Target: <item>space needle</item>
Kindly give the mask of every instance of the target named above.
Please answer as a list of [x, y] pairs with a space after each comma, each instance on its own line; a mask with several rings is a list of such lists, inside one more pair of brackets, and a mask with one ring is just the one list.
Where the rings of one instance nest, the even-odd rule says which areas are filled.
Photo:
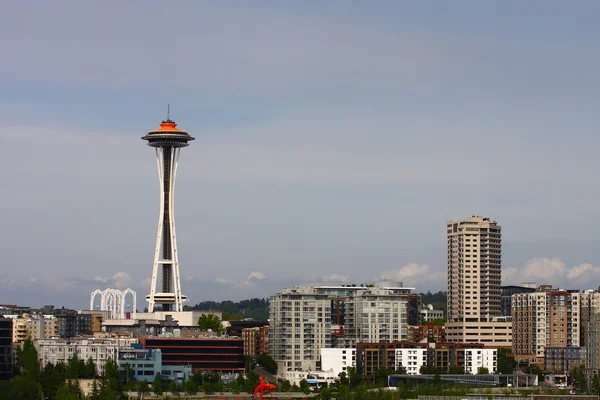
[[[187, 300], [186, 296], [182, 295], [176, 238], [174, 211], [174, 188], [179, 156], [181, 148], [189, 145], [188, 141], [195, 140], [188, 133], [177, 128], [177, 124], [170, 119], [170, 106], [167, 119], [161, 122], [160, 128], [149, 132], [142, 139], [147, 141], [148, 145], [155, 148], [160, 186], [160, 207], [158, 227], [150, 293], [146, 298], [149, 304], [147, 312], [154, 312], [155, 305], [162, 305], [162, 311], [183, 311], [183, 302]], [[159, 265], [162, 273], [160, 292], [157, 288], [158, 282]]]

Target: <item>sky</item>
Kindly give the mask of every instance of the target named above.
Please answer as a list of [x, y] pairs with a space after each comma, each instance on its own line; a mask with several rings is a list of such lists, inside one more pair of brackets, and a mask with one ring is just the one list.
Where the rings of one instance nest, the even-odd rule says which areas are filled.
[[573, 289], [597, 288], [600, 283], [599, 209], [598, 106], [600, 102], [600, 26], [600, 4], [596, 1], [385, 1], [225, 2], [177, 1], [59, 1], [47, 2], [22, 1], [3, 4], [4, 21], [0, 26], [0, 139], [4, 149], [0, 187], [1, 245], [0, 304], [88, 307], [90, 293], [96, 289], [132, 287], [141, 305], [149, 290], [158, 215], [159, 187], [154, 153], [140, 138], [163, 120], [170, 102], [172, 119], [197, 139], [181, 152], [176, 188], [176, 214], [182, 288], [192, 305], [205, 300], [235, 300], [267, 296], [297, 284], [399, 281], [419, 292], [446, 290], [446, 221], [480, 215], [497, 220], [503, 231], [503, 285], [529, 281]]

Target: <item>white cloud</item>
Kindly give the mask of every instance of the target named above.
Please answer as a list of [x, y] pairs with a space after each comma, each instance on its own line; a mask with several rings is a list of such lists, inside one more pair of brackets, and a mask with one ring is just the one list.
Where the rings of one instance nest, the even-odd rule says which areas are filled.
[[348, 276], [335, 273], [327, 276], [321, 276], [320, 278], [322, 282], [346, 282], [350, 279], [349, 278]]
[[260, 280], [265, 279], [266, 277], [266, 275], [264, 273], [260, 272], [252, 272], [247, 278], [246, 280], [249, 281], [253, 279]]
[[415, 287], [417, 291], [424, 290], [433, 287], [441, 287], [445, 286], [446, 275], [442, 272], [433, 270], [430, 265], [412, 262], [405, 265], [398, 269], [385, 271], [380, 274], [379, 279], [384, 280], [398, 282], [402, 282], [404, 286], [411, 287]]
[[538, 286], [542, 284], [551, 284], [555, 287], [571, 289], [587, 289], [596, 287], [600, 277], [600, 266], [595, 266], [589, 263], [582, 263], [577, 265], [569, 266], [558, 257], [547, 258], [545, 257], [537, 257], [530, 260], [521, 268], [510, 267], [504, 268], [502, 272], [503, 284], [518, 284], [524, 282], [535, 282]]

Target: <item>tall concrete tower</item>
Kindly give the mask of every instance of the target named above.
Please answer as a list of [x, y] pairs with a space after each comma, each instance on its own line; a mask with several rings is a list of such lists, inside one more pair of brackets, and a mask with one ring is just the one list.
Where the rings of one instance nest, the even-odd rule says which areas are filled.
[[[156, 303], [162, 305], [162, 311], [183, 311], [183, 303], [187, 298], [182, 294], [181, 289], [174, 214], [174, 189], [180, 149], [189, 145], [188, 141], [195, 140], [188, 133], [177, 128], [177, 124], [168, 117], [160, 125], [159, 129], [150, 132], [141, 139], [148, 141], [148, 145], [155, 148], [160, 186], [160, 211], [150, 293], [146, 298], [149, 304], [148, 311], [153, 312]], [[162, 287], [160, 291], [157, 290], [159, 265], [162, 270]]]

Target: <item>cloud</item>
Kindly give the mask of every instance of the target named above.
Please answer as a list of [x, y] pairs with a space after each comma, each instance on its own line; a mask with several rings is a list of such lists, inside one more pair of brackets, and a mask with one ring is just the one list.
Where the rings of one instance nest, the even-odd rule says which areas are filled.
[[517, 268], [513, 267], [503, 268], [502, 274], [503, 284], [518, 284], [524, 282], [535, 282], [538, 286], [542, 284], [551, 284], [555, 287], [571, 289], [589, 289], [592, 282], [597, 282], [600, 278], [600, 266], [595, 266], [589, 263], [582, 263], [577, 265], [569, 266], [559, 257], [545, 258], [547, 257], [536, 257], [526, 262], [522, 268]]
[[327, 276], [321, 276], [320, 279], [323, 282], [347, 282], [349, 279], [349, 277], [345, 275], [335, 273]]
[[388, 270], [381, 273], [378, 278], [380, 280], [397, 282], [401, 282], [404, 286], [409, 287], [424, 288], [441, 287], [445, 286], [446, 275], [440, 271], [433, 270], [430, 265], [412, 262], [405, 265], [400, 268], [393, 270]]
[[252, 272], [247, 278], [246, 280], [249, 281], [252, 279], [261, 280], [266, 278], [266, 276], [264, 273], [260, 272]]

